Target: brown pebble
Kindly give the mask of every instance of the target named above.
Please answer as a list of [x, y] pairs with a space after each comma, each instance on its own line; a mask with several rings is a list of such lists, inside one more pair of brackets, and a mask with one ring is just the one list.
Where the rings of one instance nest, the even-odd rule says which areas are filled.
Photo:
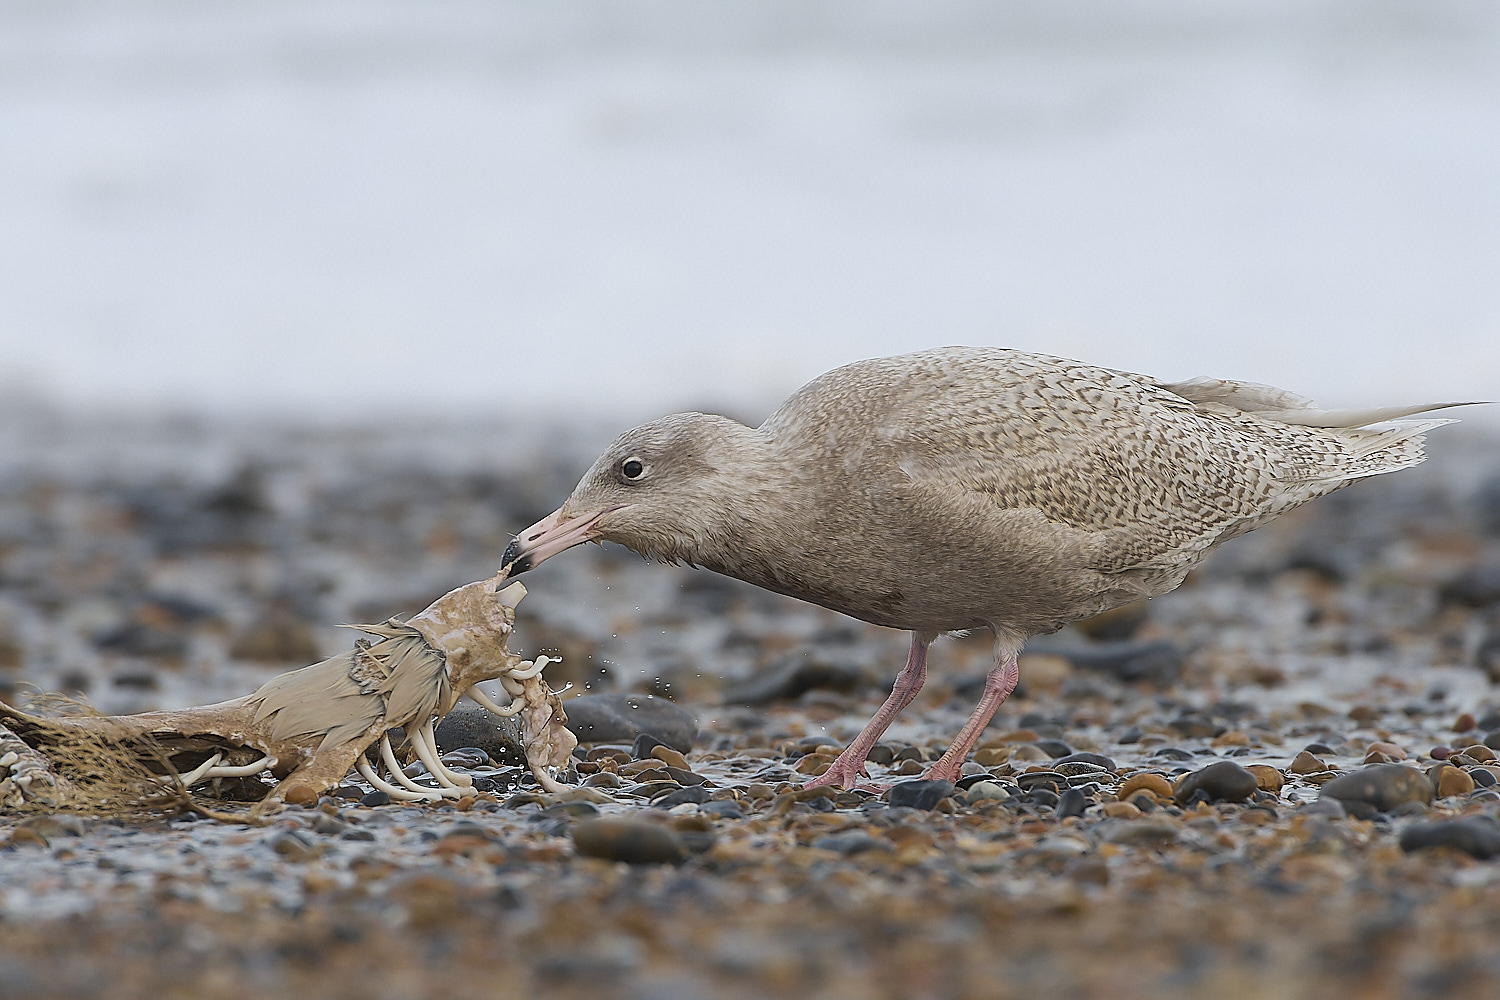
[[1457, 795], [1466, 795], [1475, 790], [1475, 783], [1472, 777], [1464, 771], [1455, 767], [1444, 765], [1440, 770], [1436, 779], [1437, 797], [1442, 798]]
[[572, 838], [575, 850], [581, 855], [632, 864], [681, 863], [685, 857], [678, 836], [671, 829], [653, 822], [622, 817], [602, 817], [577, 823], [572, 830]]
[[1241, 730], [1228, 730], [1213, 740], [1212, 745], [1216, 747], [1239, 747], [1248, 746], [1250, 742], [1249, 736]]
[[1449, 747], [1440, 745], [1431, 750], [1429, 756], [1435, 760], [1445, 760], [1454, 752]]
[[1250, 764], [1245, 767], [1255, 776], [1258, 788], [1273, 794], [1279, 794], [1284, 782], [1284, 777], [1279, 769], [1265, 764]]
[[1291, 773], [1303, 775], [1321, 772], [1327, 770], [1327, 765], [1310, 752], [1304, 750], [1299, 752], [1288, 768]]
[[1474, 730], [1477, 726], [1477, 721], [1475, 717], [1472, 713], [1465, 712], [1458, 717], [1453, 726], [1453, 731], [1461, 733]]
[[1116, 819], [1139, 819], [1143, 814], [1135, 805], [1129, 802], [1119, 801], [1121, 802], [1109, 802], [1101, 804], [1100, 811], [1105, 817]]
[[1379, 713], [1371, 706], [1367, 705], [1355, 705], [1347, 714], [1350, 719], [1362, 725], [1368, 725], [1379, 717]]
[[690, 766], [682, 753], [664, 745], [658, 745], [652, 749], [651, 756], [657, 760], [674, 767], [684, 770], [691, 770]]
[[319, 797], [317, 792], [312, 787], [305, 785], [294, 785], [283, 793], [282, 798], [287, 804], [304, 806], [315, 804]]
[[987, 768], [1007, 763], [1010, 758], [1010, 751], [1006, 748], [986, 748], [975, 751], [973, 755], [973, 760], [980, 765]]
[[1366, 749], [1367, 753], [1378, 752], [1396, 760], [1404, 760], [1407, 756], [1406, 751], [1397, 744], [1387, 741], [1376, 741], [1368, 745]]
[[833, 762], [834, 758], [824, 754], [815, 753], [806, 755], [799, 759], [795, 769], [798, 773], [817, 776], [826, 772]]
[[1117, 792], [1117, 797], [1122, 801], [1128, 800], [1135, 792], [1143, 790], [1150, 792], [1164, 799], [1171, 799], [1174, 792], [1169, 781], [1163, 775], [1143, 772], [1130, 775], [1122, 783]]
[[1467, 747], [1464, 751], [1465, 755], [1469, 756], [1479, 762], [1486, 763], [1494, 762], [1497, 758], [1495, 751], [1491, 748], [1481, 743]]
[[1028, 743], [1033, 743], [1041, 737], [1033, 730], [1016, 730], [984, 738], [983, 747], [990, 748], [1009, 744]]

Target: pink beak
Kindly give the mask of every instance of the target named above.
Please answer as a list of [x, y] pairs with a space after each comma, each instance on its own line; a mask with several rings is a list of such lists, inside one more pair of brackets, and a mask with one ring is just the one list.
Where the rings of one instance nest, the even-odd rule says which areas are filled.
[[502, 570], [508, 578], [512, 578], [534, 567], [553, 555], [600, 536], [595, 524], [602, 516], [620, 508], [612, 507], [585, 516], [565, 517], [560, 509], [518, 534], [502, 555]]

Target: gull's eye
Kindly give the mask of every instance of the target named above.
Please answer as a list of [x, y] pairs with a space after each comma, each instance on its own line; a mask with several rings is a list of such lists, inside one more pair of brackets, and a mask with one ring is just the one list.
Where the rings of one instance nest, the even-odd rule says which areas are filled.
[[645, 468], [641, 460], [635, 457], [630, 457], [623, 461], [621, 468], [621, 473], [624, 478], [628, 480], [637, 480], [644, 474]]

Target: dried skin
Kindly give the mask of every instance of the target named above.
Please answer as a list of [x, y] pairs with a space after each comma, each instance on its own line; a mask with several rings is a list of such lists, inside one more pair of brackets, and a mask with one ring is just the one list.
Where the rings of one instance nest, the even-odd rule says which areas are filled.
[[[506, 650], [517, 604], [526, 591], [518, 583], [500, 590], [501, 576], [453, 590], [409, 622], [359, 627], [381, 638], [322, 662], [277, 676], [249, 696], [208, 706], [127, 716], [40, 716], [0, 704], [4, 751], [17, 754], [0, 789], [8, 796], [0, 805], [36, 804], [114, 813], [133, 802], [163, 797], [158, 777], [184, 775], [221, 754], [220, 767], [250, 767], [267, 756], [278, 783], [257, 809], [264, 813], [283, 802], [310, 800], [339, 783], [389, 729], [405, 727], [411, 740], [421, 739], [424, 726], [447, 713], [475, 683], [500, 678], [510, 696], [518, 699], [529, 764], [545, 787], [556, 785], [547, 769], [564, 766], [575, 744], [559, 700], [538, 674], [520, 681], [508, 675], [528, 673], [529, 664]], [[109, 773], [111, 781], [79, 784], [75, 773]]]

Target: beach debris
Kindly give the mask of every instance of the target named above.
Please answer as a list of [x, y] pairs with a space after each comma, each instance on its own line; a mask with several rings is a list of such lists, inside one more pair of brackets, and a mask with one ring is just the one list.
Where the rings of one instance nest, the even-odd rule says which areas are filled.
[[[410, 620], [353, 626], [377, 638], [356, 640], [352, 650], [276, 677], [248, 696], [207, 706], [123, 716], [60, 713], [61, 700], [43, 696], [26, 712], [0, 701], [0, 809], [30, 806], [116, 813], [182, 801], [189, 790], [228, 794], [264, 773], [277, 781], [253, 810], [261, 815], [288, 803], [311, 803], [353, 771], [395, 801], [431, 801], [475, 795], [473, 778], [445, 767], [437, 749], [433, 726], [465, 695], [495, 714], [519, 721], [528, 768], [545, 791], [562, 790], [552, 772], [565, 766], [576, 744], [559, 697], [542, 678], [550, 658], [521, 659], [506, 649], [524, 587], [498, 576], [453, 590]], [[409, 777], [390, 738], [394, 729], [426, 770], [426, 782]], [[476, 685], [497, 680], [508, 701], [502, 705]]]

